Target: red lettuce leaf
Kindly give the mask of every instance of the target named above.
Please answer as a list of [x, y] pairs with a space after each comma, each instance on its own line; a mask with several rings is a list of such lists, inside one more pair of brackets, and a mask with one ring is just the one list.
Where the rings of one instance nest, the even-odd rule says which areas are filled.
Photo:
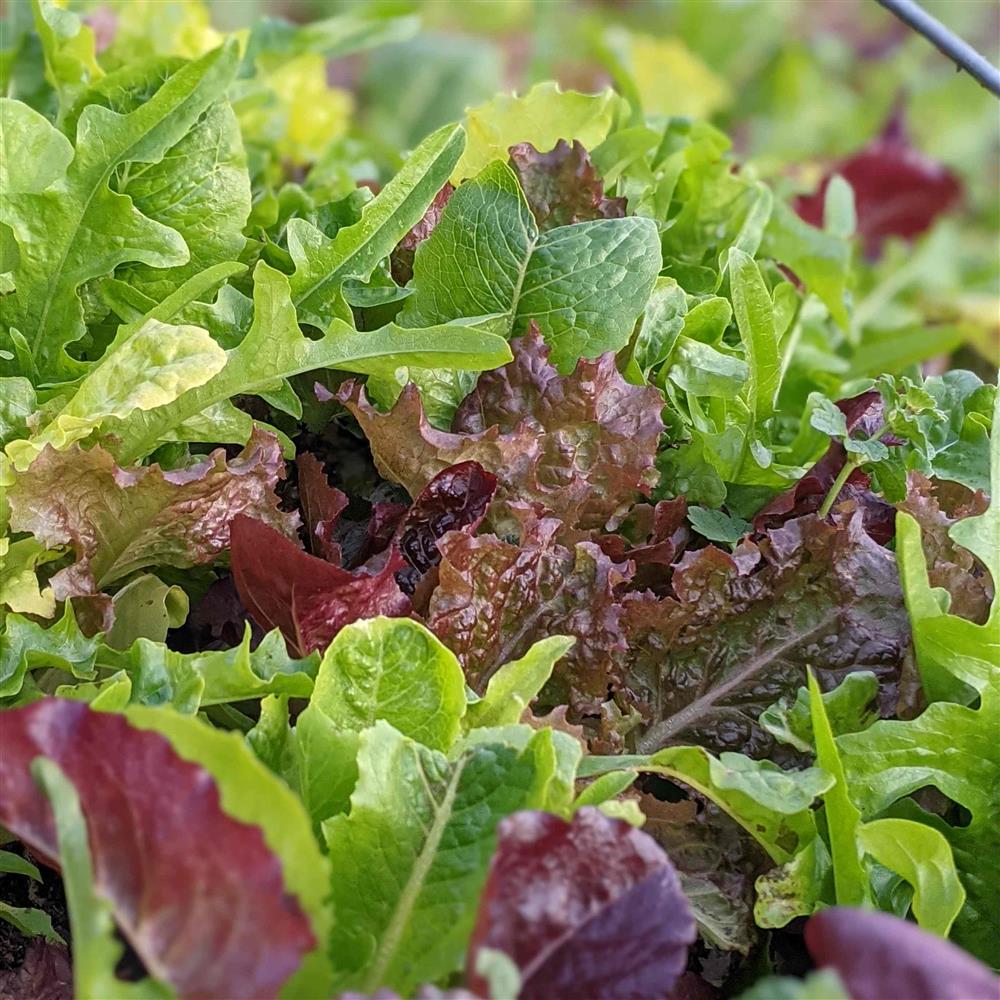
[[630, 653], [626, 695], [634, 699], [648, 720], [636, 743], [643, 753], [675, 743], [695, 743], [715, 751], [733, 750], [759, 757], [772, 751], [773, 739], [756, 724], [761, 711], [782, 696], [792, 696], [805, 683], [807, 666], [811, 666], [827, 691], [854, 670], [873, 670], [881, 681], [879, 704], [884, 715], [894, 708], [901, 661], [909, 645], [909, 625], [902, 598], [894, 556], [867, 536], [858, 514], [845, 523], [832, 524], [810, 515], [767, 533], [757, 545], [745, 539], [733, 554], [712, 546], [686, 554], [673, 568], [673, 596], [631, 595], [624, 600]]
[[858, 232], [869, 256], [878, 256], [885, 238], [895, 236], [911, 239], [928, 230], [938, 216], [954, 207], [962, 196], [960, 180], [946, 167], [926, 157], [911, 146], [904, 131], [901, 117], [898, 113], [891, 119], [882, 133], [869, 145], [834, 167], [812, 195], [798, 197], [795, 207], [799, 215], [807, 222], [822, 227], [826, 189], [832, 176], [839, 173], [854, 189]]
[[333, 533], [340, 516], [349, 503], [347, 495], [329, 484], [321, 462], [312, 454], [307, 452], [298, 456], [296, 463], [298, 474], [299, 499], [310, 550], [314, 554], [330, 562], [341, 563], [341, 548], [333, 539]]
[[498, 843], [482, 895], [470, 947], [467, 974], [469, 985], [482, 996], [489, 996], [488, 985], [476, 971], [476, 954], [481, 947], [502, 951], [511, 958], [523, 977], [519, 1000], [550, 1000], [555, 997], [599, 997], [605, 1000], [663, 998], [686, 967], [688, 949], [695, 939], [695, 923], [670, 859], [648, 835], [622, 821], [608, 818], [596, 808], [584, 807], [568, 823], [553, 814], [521, 811], [503, 820], [498, 827]]
[[121, 468], [102, 448], [55, 450], [48, 446], [8, 490], [13, 531], [30, 531], [48, 547], [71, 545], [78, 560], [51, 578], [56, 599], [97, 594], [108, 585], [143, 567], [165, 565], [186, 568], [212, 561], [229, 546], [229, 524], [235, 515], [247, 514], [290, 536], [295, 531], [297, 516], [279, 512], [274, 487], [285, 472], [279, 444], [274, 435], [256, 430], [244, 451], [228, 462], [222, 448], [187, 468], [164, 472], [159, 466]]
[[805, 925], [805, 941], [810, 953], [819, 966], [834, 968], [854, 1000], [883, 1000], [893, 996], [910, 1000], [995, 1000], [1000, 994], [1000, 979], [985, 965], [955, 945], [904, 920], [888, 914], [835, 906], [813, 915]]
[[548, 362], [549, 349], [535, 329], [511, 344], [515, 359], [503, 368], [481, 375], [476, 388], [456, 412], [452, 433], [437, 430], [427, 422], [417, 389], [408, 385], [389, 414], [380, 414], [369, 404], [360, 385], [347, 383], [337, 397], [357, 418], [370, 443], [380, 474], [403, 485], [415, 498], [444, 467], [474, 460], [499, 479], [488, 523], [507, 532], [517, 524], [509, 505], [531, 505], [564, 521], [568, 528], [599, 529], [627, 512], [638, 494], [648, 495], [655, 477], [654, 460], [663, 425], [660, 415], [663, 400], [656, 388], [632, 386], [621, 377], [611, 352], [594, 361], [581, 360], [572, 374], [564, 377]]
[[35, 851], [55, 860], [59, 852], [50, 805], [31, 777], [30, 763], [40, 755], [55, 760], [76, 788], [86, 821], [97, 891], [112, 903], [116, 922], [150, 972], [172, 986], [181, 997], [272, 998], [316, 944], [307, 916], [285, 887], [280, 861], [265, 844], [261, 829], [232, 819], [220, 809], [218, 790], [203, 768], [180, 758], [162, 735], [132, 727], [123, 716], [93, 711], [81, 702], [47, 699], [0, 714], [0, 787], [0, 822]]
[[419, 579], [441, 561], [437, 541], [450, 531], [464, 531], [472, 535], [482, 522], [497, 487], [497, 478], [475, 462], [464, 462], [446, 469], [437, 475], [420, 494], [402, 520], [397, 531], [397, 544], [410, 569], [400, 572], [399, 581], [403, 590], [412, 594]]
[[307, 553], [262, 522], [243, 516], [234, 519], [231, 528], [233, 578], [241, 600], [256, 623], [264, 630], [280, 629], [293, 655], [304, 655], [311, 651], [325, 649], [340, 629], [354, 621], [378, 615], [405, 616], [410, 612], [410, 600], [400, 589], [394, 575], [406, 564], [396, 549], [356, 570], [347, 570]]
[[74, 1000], [72, 968], [69, 951], [65, 945], [45, 941], [42, 937], [29, 940], [23, 962], [16, 969], [0, 969], [0, 1000]]
[[[790, 519], [817, 512], [846, 462], [846, 451], [840, 442], [832, 441], [822, 458], [791, 488], [776, 497], [756, 514], [753, 525], [759, 532], [780, 526]], [[860, 509], [866, 530], [875, 541], [885, 545], [895, 534], [895, 509], [871, 491], [870, 477], [858, 468], [848, 476], [833, 510], [844, 508], [849, 512]], [[882, 426], [883, 404], [879, 392], [870, 391], [851, 398], [838, 401], [836, 405], [844, 414], [848, 432], [858, 431], [867, 436], [877, 431]], [[888, 445], [898, 441], [887, 434], [883, 439]]]
[[561, 140], [551, 151], [542, 153], [526, 141], [509, 148], [510, 162], [518, 178], [528, 204], [541, 231], [585, 221], [625, 217], [626, 199], [606, 197], [603, 180], [599, 177], [587, 151], [578, 140], [571, 145], [565, 140]]
[[406, 285], [413, 277], [413, 266], [416, 248], [422, 242], [429, 237], [440, 220], [442, 214], [455, 189], [450, 183], [446, 183], [434, 198], [423, 216], [402, 239], [391, 254], [390, 263], [392, 277], [400, 285]]
[[595, 544], [583, 541], [570, 548], [556, 541], [562, 525], [556, 518], [527, 522], [519, 545], [489, 535], [474, 537], [452, 531], [437, 543], [442, 556], [438, 585], [431, 598], [427, 624], [461, 659], [469, 684], [481, 694], [493, 673], [506, 662], [521, 657], [532, 643], [551, 634], [573, 635], [578, 641], [556, 666], [554, 675], [560, 702], [567, 701], [578, 714], [594, 710], [620, 682], [625, 644], [617, 589], [627, 580], [629, 568], [613, 563]]
[[948, 483], [929, 479], [914, 470], [909, 475], [907, 496], [897, 507], [917, 519], [921, 529], [921, 540], [927, 561], [928, 577], [931, 585], [945, 589], [951, 596], [950, 612], [981, 624], [986, 622], [993, 602], [994, 590], [990, 576], [969, 551], [952, 540], [949, 534], [950, 527], [961, 519], [984, 513], [989, 504], [982, 492], [974, 492], [956, 483]]

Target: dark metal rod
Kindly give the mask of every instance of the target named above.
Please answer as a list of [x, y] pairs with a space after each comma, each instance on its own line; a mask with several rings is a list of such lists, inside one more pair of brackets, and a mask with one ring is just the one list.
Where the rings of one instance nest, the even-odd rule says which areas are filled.
[[877, 0], [880, 4], [929, 41], [941, 52], [955, 62], [958, 67], [966, 71], [984, 87], [1000, 98], [1000, 71], [970, 45], [958, 37], [939, 21], [928, 13], [914, 0]]

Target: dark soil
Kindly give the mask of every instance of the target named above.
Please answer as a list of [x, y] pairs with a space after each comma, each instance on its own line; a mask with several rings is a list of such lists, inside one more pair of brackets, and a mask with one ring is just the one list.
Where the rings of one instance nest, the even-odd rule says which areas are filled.
[[[41, 864], [17, 843], [6, 845], [4, 849], [21, 855], [36, 864], [42, 875], [42, 883], [21, 874], [8, 873], [0, 874], [0, 900], [17, 907], [31, 907], [41, 909], [50, 916], [54, 928], [64, 939], [69, 940], [69, 921], [61, 876], [55, 871]], [[0, 970], [10, 970], [21, 967], [31, 940], [6, 921], [0, 921]]]

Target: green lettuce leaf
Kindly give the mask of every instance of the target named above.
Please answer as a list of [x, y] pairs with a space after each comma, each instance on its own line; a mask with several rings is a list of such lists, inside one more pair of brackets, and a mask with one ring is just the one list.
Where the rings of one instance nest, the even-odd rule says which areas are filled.
[[476, 904], [496, 841], [496, 824], [510, 812], [541, 805], [540, 772], [536, 773], [535, 751], [548, 736], [537, 732], [522, 752], [503, 745], [472, 745], [451, 759], [406, 737], [381, 720], [361, 735], [358, 759], [359, 780], [351, 798], [350, 814], [335, 816], [323, 824], [333, 873], [332, 900], [338, 918], [329, 941], [341, 989], [357, 988], [367, 993], [384, 986], [408, 996], [419, 984], [445, 977], [461, 967], [475, 917]]
[[21, 333], [28, 353], [17, 361], [17, 372], [56, 381], [79, 375], [84, 367], [65, 350], [84, 335], [83, 307], [77, 290], [84, 282], [110, 273], [118, 265], [132, 260], [163, 268], [186, 263], [189, 254], [181, 234], [140, 214], [128, 196], [112, 191], [108, 180], [128, 163], [155, 163], [184, 136], [204, 112], [223, 95], [236, 70], [239, 49], [234, 41], [174, 73], [147, 103], [125, 116], [93, 104], [85, 109], [78, 122], [75, 147], [39, 115], [18, 102], [3, 99], [6, 142], [43, 152], [43, 159], [6, 157], [0, 220], [10, 226], [20, 251], [14, 274], [16, 292], [0, 298], [0, 323]]

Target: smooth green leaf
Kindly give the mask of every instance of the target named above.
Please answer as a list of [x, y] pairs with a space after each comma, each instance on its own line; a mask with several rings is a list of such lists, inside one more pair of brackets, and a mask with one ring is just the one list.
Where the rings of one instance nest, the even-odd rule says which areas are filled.
[[858, 832], [860, 846], [878, 862], [899, 875], [913, 887], [912, 911], [919, 925], [946, 937], [965, 902], [966, 894], [958, 878], [951, 847], [946, 838], [936, 829], [908, 819], [886, 818], [864, 823]]
[[550, 677], [556, 662], [576, 643], [574, 638], [562, 636], [551, 636], [533, 644], [522, 658], [503, 665], [490, 679], [483, 697], [468, 706], [464, 721], [465, 729], [505, 726], [519, 722], [525, 710], [538, 695]]
[[461, 733], [461, 719], [465, 711], [465, 678], [457, 657], [422, 625], [409, 619], [380, 617], [348, 624], [337, 635], [322, 657], [308, 711], [319, 711], [328, 717], [338, 731], [361, 732], [382, 718], [406, 736], [436, 751], [447, 752]]
[[521, 335], [534, 320], [552, 350], [551, 361], [563, 372], [571, 371], [580, 357], [592, 357], [624, 346], [651, 292], [660, 266], [659, 242], [653, 221], [634, 217], [583, 222], [539, 232], [512, 169], [504, 162], [491, 163], [473, 180], [461, 186], [451, 198], [431, 236], [416, 249], [413, 289], [399, 320], [405, 326], [426, 326], [470, 316], [504, 314], [508, 335]]
[[763, 421], [773, 414], [781, 378], [780, 354], [774, 326], [773, 307], [769, 293], [757, 265], [752, 258], [737, 247], [732, 247], [729, 257], [729, 273], [732, 292], [733, 309], [750, 370], [747, 398], [756, 421]]
[[835, 779], [835, 783], [823, 793], [823, 797], [833, 865], [837, 905], [856, 906], [864, 905], [869, 899], [868, 877], [864, 869], [859, 851], [858, 834], [862, 815], [850, 798], [847, 781], [819, 686], [814, 674], [810, 669], [808, 676], [811, 718], [818, 765]]

